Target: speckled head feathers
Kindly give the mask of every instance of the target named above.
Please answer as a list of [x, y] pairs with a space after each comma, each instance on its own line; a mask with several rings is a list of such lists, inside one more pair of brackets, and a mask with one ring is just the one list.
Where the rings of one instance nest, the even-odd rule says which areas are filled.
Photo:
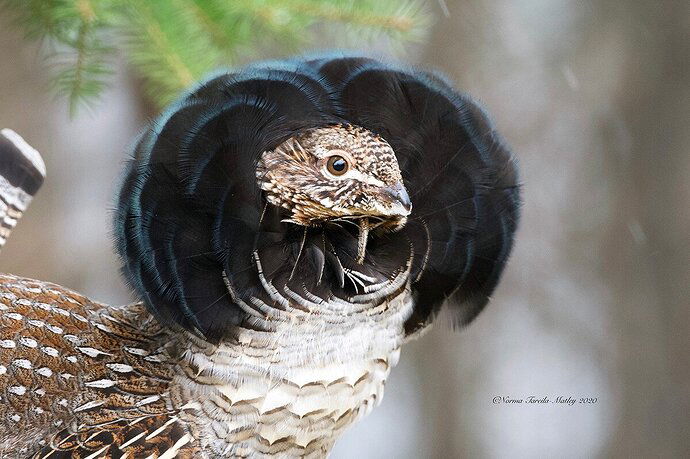
[[[288, 139], [276, 148], [263, 153], [257, 167], [257, 179], [269, 203], [290, 211], [289, 221], [306, 226], [317, 225], [327, 220], [342, 218], [372, 217], [396, 227], [402, 226], [412, 207], [405, 189], [397, 160], [391, 146], [380, 137], [360, 127], [349, 125], [335, 125], [308, 130]], [[336, 163], [340, 170], [331, 170]]]
[[[261, 63], [205, 81], [178, 101], [143, 135], [125, 175], [115, 220], [116, 247], [124, 262], [123, 274], [150, 308], [164, 323], [175, 323], [215, 341], [232, 335], [234, 325], [250, 321], [240, 301], [266, 293], [253, 260], [257, 252], [264, 261], [263, 272], [271, 285], [305, 289], [317, 297], [351, 298], [354, 287], [342, 284], [342, 270], [357, 263], [357, 236], [350, 229], [328, 223], [327, 214], [383, 214], [388, 218], [406, 218], [404, 227], [372, 233], [360, 271], [375, 279], [390, 279], [410, 262], [415, 309], [405, 326], [409, 334], [429, 323], [446, 299], [459, 324], [466, 324], [480, 312], [498, 282], [511, 249], [519, 213], [519, 194], [515, 162], [481, 109], [438, 75], [358, 56], [328, 56]], [[353, 164], [350, 178], [330, 177], [324, 182], [324, 161], [333, 149]], [[300, 182], [289, 186], [288, 177], [298, 165]]]

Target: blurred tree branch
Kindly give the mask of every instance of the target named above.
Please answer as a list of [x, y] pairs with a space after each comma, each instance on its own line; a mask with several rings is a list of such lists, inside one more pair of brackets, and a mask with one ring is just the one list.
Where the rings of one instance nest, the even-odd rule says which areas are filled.
[[[234, 65], [242, 55], [254, 58], [268, 42], [290, 50], [318, 39], [321, 44], [324, 33], [335, 34], [342, 46], [347, 46], [347, 36], [370, 42], [385, 36], [395, 43], [420, 40], [428, 28], [429, 19], [419, 0], [56, 0], [0, 0], [0, 5], [13, 13], [29, 39], [40, 39], [51, 47], [51, 61], [56, 67], [54, 82], [58, 94], [69, 98], [71, 114], [80, 104], [96, 100], [106, 86], [113, 71], [115, 54], [119, 49], [144, 79], [148, 95], [159, 108], [170, 102], [183, 90], [217, 67]], [[319, 29], [317, 38], [316, 25], [329, 24], [328, 28]]]

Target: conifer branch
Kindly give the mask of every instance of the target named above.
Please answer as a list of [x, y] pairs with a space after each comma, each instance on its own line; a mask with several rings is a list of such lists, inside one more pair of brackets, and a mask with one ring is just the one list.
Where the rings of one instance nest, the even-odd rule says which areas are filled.
[[[58, 93], [67, 96], [71, 113], [75, 112], [79, 104], [90, 101], [102, 93], [112, 72], [111, 58], [116, 47], [144, 78], [148, 94], [157, 105], [163, 106], [216, 67], [226, 67], [241, 59], [253, 59], [270, 49], [272, 53], [293, 49], [299, 44], [316, 40], [315, 31], [319, 33], [317, 46], [323, 46], [325, 35], [332, 33], [338, 47], [347, 47], [346, 35], [355, 36], [359, 45], [364, 41], [373, 42], [381, 34], [390, 38], [392, 43], [418, 39], [427, 27], [428, 19], [421, 7], [421, 0], [0, 0], [0, 7], [13, 13], [29, 38], [42, 39], [55, 49], [50, 58], [59, 66], [54, 82]], [[313, 28], [320, 24], [337, 24], [339, 28]]]

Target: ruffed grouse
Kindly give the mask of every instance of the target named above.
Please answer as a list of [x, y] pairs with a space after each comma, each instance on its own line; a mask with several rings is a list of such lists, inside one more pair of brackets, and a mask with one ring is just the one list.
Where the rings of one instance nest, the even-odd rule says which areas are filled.
[[[519, 214], [519, 193], [515, 161], [480, 108], [436, 74], [356, 56], [329, 56], [257, 63], [239, 71], [218, 74], [189, 91], [142, 134], [122, 182], [114, 223], [117, 250], [123, 261], [123, 274], [142, 302], [119, 307], [98, 303], [57, 285], [4, 274], [0, 278], [0, 457], [146, 458], [197, 457], [325, 457], [342, 431], [380, 402], [388, 373], [398, 360], [401, 345], [427, 327], [445, 303], [460, 326], [470, 322], [487, 303], [508, 258]], [[0, 236], [2, 244], [46, 174], [40, 156], [12, 131], [5, 130], [0, 141]]]

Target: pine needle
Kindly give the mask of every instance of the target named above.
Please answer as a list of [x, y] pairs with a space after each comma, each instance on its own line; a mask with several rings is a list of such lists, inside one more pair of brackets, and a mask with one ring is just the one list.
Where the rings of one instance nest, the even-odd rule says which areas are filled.
[[429, 18], [419, 0], [0, 0], [0, 8], [11, 12], [29, 39], [40, 39], [55, 51], [48, 54], [49, 61], [55, 68], [54, 87], [58, 94], [67, 98], [71, 116], [76, 113], [80, 105], [96, 100], [106, 87], [112, 73], [115, 50], [119, 50], [143, 78], [149, 97], [161, 108], [216, 67], [227, 67], [239, 61], [293, 50], [313, 42], [320, 48], [328, 43], [341, 48], [354, 44], [368, 47], [386, 37], [393, 44], [419, 40], [428, 28]]

